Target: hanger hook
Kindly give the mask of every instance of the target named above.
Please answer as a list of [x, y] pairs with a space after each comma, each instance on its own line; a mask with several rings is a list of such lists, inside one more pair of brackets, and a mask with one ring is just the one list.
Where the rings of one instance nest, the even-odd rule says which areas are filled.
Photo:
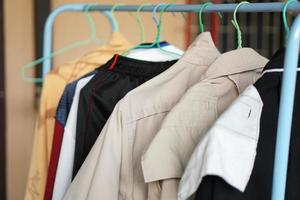
[[154, 44], [159, 44], [161, 31], [161, 24], [162, 18], [161, 16], [163, 15], [160, 15], [160, 19], [158, 20], [156, 13], [157, 13], [157, 9], [161, 6], [164, 6], [168, 4], [165, 3], [159, 3], [161, 4], [157, 4], [154, 8], [152, 12], [152, 18], [155, 23], [157, 28], [157, 32], [156, 37]]
[[[205, 3], [202, 5], [198, 14], [199, 24], [199, 29], [200, 33], [203, 33], [204, 31], [204, 26], [202, 18], [204, 9], [205, 9], [209, 6], [214, 4], [210, 2], [206, 2], [208, 3]], [[217, 12], [218, 15], [221, 20], [222, 20], [223, 17], [221, 13], [219, 12]]]
[[[160, 23], [161, 25], [163, 14], [165, 13], [166, 9], [167, 9], [172, 6], [176, 4], [170, 3], [167, 4], [165, 4], [160, 13]], [[172, 12], [172, 15], [175, 16], [175, 14], [176, 13]]]
[[169, 4], [165, 4], [163, 8], [161, 9], [160, 13], [159, 24], [158, 28], [157, 37], [155, 42], [159, 49], [163, 52], [164, 52], [177, 56], [175, 57], [180, 56], [181, 56], [181, 55], [174, 52], [167, 51], [161, 48], [160, 43], [160, 39], [161, 31], [162, 23], [163, 15], [168, 8], [176, 4], [170, 3]]
[[160, 44], [159, 43], [161, 34], [161, 30], [162, 24], [163, 14], [165, 13], [166, 9], [170, 8], [168, 7], [175, 5], [173, 4], [166, 4], [162, 5], [165, 6], [161, 9], [160, 14], [158, 29], [158, 32], [156, 40], [156, 44], [159, 46]]
[[[164, 6], [162, 10], [161, 15], [162, 16], [166, 10], [167, 9], [170, 7], [176, 5], [174, 3], [170, 3], [168, 4], [165, 6]], [[176, 16], [176, 13], [175, 12], [171, 12], [173, 16]], [[184, 18], [184, 14], [182, 11], [181, 13]]]
[[97, 5], [98, 4], [91, 4], [87, 5], [84, 9], [84, 14], [87, 20], [90, 32], [90, 36], [91, 40], [95, 41], [99, 40], [97, 39], [96, 30], [96, 25], [93, 19], [93, 18], [90, 13], [91, 8]]
[[158, 28], [160, 22], [159, 21], [156, 14], [157, 13], [157, 9], [161, 6], [166, 5], [165, 3], [161, 3], [157, 4], [154, 8], [152, 12], [152, 18], [155, 23], [155, 24]]
[[288, 40], [289, 32], [289, 26], [287, 20], [287, 9], [290, 3], [297, 2], [297, 0], [287, 0], [283, 8], [282, 15], [283, 22], [284, 24], [285, 34], [285, 38], [286, 42]]
[[[185, 12], [180, 12], [181, 16], [182, 16], [183, 20], [186, 20]], [[169, 4], [175, 5], [176, 4], [176, 0], [172, 0]], [[176, 16], [176, 12], [171, 12], [174, 17]]]
[[[154, 8], [152, 12], [152, 17], [157, 27], [158, 27], [160, 22], [158, 22], [162, 20], [160, 19], [159, 21], [156, 15], [157, 11], [157, 9], [161, 6], [166, 6], [161, 10], [164, 11], [169, 7], [174, 5], [176, 4], [170, 3], [169, 4], [163, 3], [159, 3], [161, 4], [157, 4]], [[182, 11], [181, 14], [184, 20], [186, 19], [184, 14]], [[176, 16], [176, 13], [174, 12], [171, 13], [173, 14], [171, 15]], [[162, 17], [162, 13], [161, 11], [161, 15]]]
[[231, 21], [237, 32], [237, 37], [238, 47], [236, 48], [242, 48], [242, 34], [238, 23], [236, 17], [237, 12], [240, 7], [244, 4], [248, 4], [250, 2], [244, 1], [243, 1], [239, 3], [235, 9], [234, 12], [233, 16], [233, 20], [231, 20]]
[[211, 2], [206, 2], [208, 3], [205, 3], [202, 5], [198, 14], [199, 24], [200, 33], [203, 33], [204, 31], [204, 27], [202, 19], [202, 14], [205, 8], [209, 6], [209, 5], [213, 5], [212, 4]]
[[125, 5], [126, 4], [120, 3], [118, 3], [113, 6], [112, 7], [110, 11], [115, 25], [116, 25], [115, 32], [119, 32], [119, 24], [116, 18], [114, 13], [117, 7]]
[[139, 26], [141, 35], [140, 37], [141, 41], [142, 44], [145, 40], [145, 35], [144, 26], [140, 15], [140, 11], [146, 6], [152, 5], [149, 3], [145, 3], [140, 6], [139, 7], [136, 12], [135, 17], [136, 20]]

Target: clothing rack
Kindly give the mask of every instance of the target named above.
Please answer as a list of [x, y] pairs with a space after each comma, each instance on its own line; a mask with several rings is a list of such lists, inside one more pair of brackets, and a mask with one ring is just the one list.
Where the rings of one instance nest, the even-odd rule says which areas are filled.
[[[300, 15], [298, 15], [292, 26], [287, 45], [285, 56], [283, 78], [279, 111], [275, 156], [272, 191], [272, 200], [285, 200], [285, 192], [287, 172], [288, 160], [290, 141], [293, 110], [295, 89], [296, 89], [296, 83], [300, 38]], [[43, 53], [43, 57], [49, 57], [52, 51], [53, 25], [56, 17], [63, 12], [85, 12], [88, 6], [90, 11], [97, 11], [104, 12], [111, 11], [114, 5], [95, 5], [91, 6], [91, 4], [66, 4], [56, 9], [49, 15], [45, 24], [44, 32]], [[250, 3], [241, 5], [238, 12], [282, 12], [285, 3]], [[164, 12], [194, 12], [198, 13], [203, 5], [199, 4], [189, 5], [184, 4], [180, 5], [174, 4], [167, 8]], [[234, 12], [234, 11], [238, 4], [214, 4], [204, 9], [204, 12]], [[125, 5], [123, 6], [118, 6], [115, 11], [133, 12], [138, 10], [139, 5]], [[46, 59], [43, 63], [43, 77], [51, 70], [51, 59]], [[293, 2], [287, 7], [287, 11], [300, 11], [300, 2]], [[145, 7], [140, 11], [145, 12], [152, 12], [156, 5], [150, 5]], [[163, 5], [156, 10], [159, 11], [163, 10]]]

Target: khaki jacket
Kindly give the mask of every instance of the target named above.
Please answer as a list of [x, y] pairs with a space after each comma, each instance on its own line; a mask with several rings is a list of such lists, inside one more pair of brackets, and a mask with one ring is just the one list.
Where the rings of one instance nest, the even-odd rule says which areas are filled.
[[195, 147], [203, 137], [209, 128], [220, 115], [247, 87], [255, 82], [260, 76], [262, 70], [268, 60], [249, 48], [242, 48], [222, 54], [209, 68], [204, 75], [203, 80], [189, 89], [186, 93], [166, 117], [161, 127], [152, 142], [150, 146], [143, 156], [142, 163], [144, 177], [146, 183], [149, 183], [149, 193], [158, 194], [154, 199], [163, 199], [168, 200], [177, 199], [177, 190], [180, 179]]
[[33, 148], [31, 158], [30, 167], [25, 195], [25, 200], [38, 200], [43, 199], [45, 188], [52, 144], [54, 130], [55, 116], [57, 106], [60, 98], [66, 85], [71, 82], [94, 70], [96, 68], [108, 61], [114, 54], [122, 52], [131, 47], [130, 43], [119, 33], [115, 32], [112, 36], [111, 41], [106, 45], [100, 47], [92, 52], [89, 53], [76, 60], [54, 69], [48, 74], [46, 76], [43, 85], [40, 104], [34, 137]]
[[202, 33], [189, 48], [180, 60], [166, 71], [128, 93], [116, 106], [113, 112], [80, 170], [68, 190], [64, 199], [69, 200], [97, 199], [118, 200], [126, 199], [131, 200], [142, 200], [148, 198], [148, 186], [144, 181], [141, 164], [141, 158], [155, 135], [159, 129], [164, 118], [167, 114], [190, 87], [200, 81], [202, 75], [220, 54], [214, 45], [209, 33]]

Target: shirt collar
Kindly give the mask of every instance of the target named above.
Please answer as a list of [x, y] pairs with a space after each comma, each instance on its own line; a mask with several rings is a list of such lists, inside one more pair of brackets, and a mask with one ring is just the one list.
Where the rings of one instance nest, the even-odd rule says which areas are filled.
[[243, 48], [231, 51], [230, 51], [221, 55], [208, 69], [204, 75], [207, 78], [216, 78], [224, 76], [228, 76], [228, 78], [234, 82], [239, 93], [245, 90], [249, 84], [249, 82], [254, 82], [261, 76], [261, 72], [268, 61], [267, 59], [256, 52], [250, 48]]
[[225, 53], [218, 57], [217, 59], [209, 68], [205, 73], [206, 77], [213, 78], [224, 76], [232, 75], [240, 73], [257, 69], [262, 68], [268, 61], [269, 60], [257, 53], [257, 52], [250, 48], [241, 48], [239, 49], [233, 50]]
[[283, 48], [279, 49], [278, 49], [275, 54], [271, 57], [270, 61], [269, 61], [264, 69], [264, 70], [273, 69], [279, 69], [283, 68], [284, 62], [285, 49]]
[[[267, 73], [262, 76], [254, 85], [258, 88], [258, 90], [261, 94], [261, 96], [263, 96], [265, 91], [269, 91], [270, 89], [271, 88], [278, 87], [279, 91], [282, 79], [282, 72], [279, 73]], [[264, 69], [264, 70], [275, 69], [282, 69], [284, 64], [285, 49], [284, 48], [280, 48], [282, 49], [277, 50], [277, 52], [273, 55], [268, 63], [267, 63], [265, 68]], [[298, 66], [300, 66], [300, 60], [298, 63]]]
[[220, 56], [220, 53], [216, 47], [212, 39], [210, 32], [206, 32], [199, 34], [192, 44], [190, 45], [180, 60], [196, 65], [206, 66], [211, 64], [216, 58]]

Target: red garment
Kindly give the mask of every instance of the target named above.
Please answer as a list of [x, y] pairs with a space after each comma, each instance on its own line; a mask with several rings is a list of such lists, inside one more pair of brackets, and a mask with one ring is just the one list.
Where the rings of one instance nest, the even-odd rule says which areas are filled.
[[63, 137], [64, 131], [64, 126], [57, 120], [55, 120], [55, 124], [53, 140], [51, 154], [50, 160], [46, 185], [44, 197], [44, 200], [50, 200], [52, 199], [53, 191], [55, 180], [56, 174], [59, 158], [61, 148], [62, 144]]

